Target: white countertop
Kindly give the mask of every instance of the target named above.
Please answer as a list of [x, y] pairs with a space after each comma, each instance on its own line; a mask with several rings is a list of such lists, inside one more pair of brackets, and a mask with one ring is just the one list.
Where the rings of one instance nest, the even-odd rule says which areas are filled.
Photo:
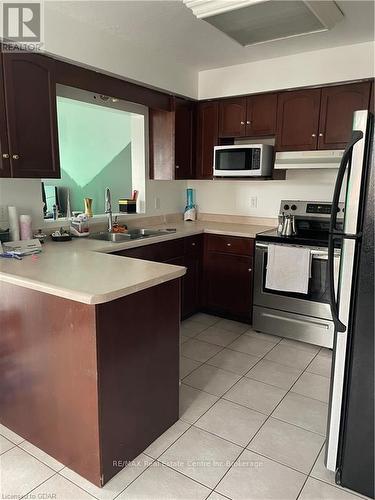
[[197, 221], [199, 222], [172, 223], [162, 226], [152, 226], [153, 229], [164, 229], [170, 226], [178, 230], [174, 233], [144, 239], [115, 243], [84, 238], [62, 243], [50, 242], [46, 243], [41, 254], [25, 257], [20, 261], [13, 259], [0, 259], [0, 283], [5, 282], [88, 304], [98, 304], [107, 302], [165, 282], [183, 276], [187, 270], [183, 267], [107, 254], [113, 252], [201, 233], [209, 233], [254, 238], [256, 234], [271, 228], [267, 226]]

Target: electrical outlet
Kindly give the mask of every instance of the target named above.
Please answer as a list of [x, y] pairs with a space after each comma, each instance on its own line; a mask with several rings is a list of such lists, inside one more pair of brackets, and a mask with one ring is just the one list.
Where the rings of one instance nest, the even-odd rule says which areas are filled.
[[252, 196], [251, 198], [250, 196], [250, 207], [253, 208], [257, 208], [257, 198], [256, 196]]
[[160, 209], [160, 199], [159, 197], [155, 197], [154, 201], [154, 205], [155, 209]]

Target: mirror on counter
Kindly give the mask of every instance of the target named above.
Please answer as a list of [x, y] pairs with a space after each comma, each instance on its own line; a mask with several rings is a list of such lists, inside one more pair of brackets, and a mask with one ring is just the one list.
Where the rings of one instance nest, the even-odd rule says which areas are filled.
[[[119, 200], [132, 199], [135, 190], [142, 195], [137, 203], [137, 211], [141, 212], [144, 205], [144, 197], [147, 126], [148, 111], [146, 107], [114, 98], [69, 87], [57, 85], [57, 108], [59, 147], [61, 174], [61, 179], [42, 179], [42, 194], [44, 206], [44, 219], [67, 217], [72, 214], [85, 212], [89, 215], [100, 215], [104, 213], [106, 186], [111, 189], [113, 212], [120, 213]], [[136, 205], [132, 203], [134, 212]]]

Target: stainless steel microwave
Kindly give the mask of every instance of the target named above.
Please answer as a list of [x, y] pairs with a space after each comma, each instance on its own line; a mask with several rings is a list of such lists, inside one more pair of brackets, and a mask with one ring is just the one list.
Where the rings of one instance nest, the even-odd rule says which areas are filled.
[[273, 146], [264, 144], [241, 144], [243, 145], [217, 146], [214, 147], [214, 176], [221, 177], [243, 177], [270, 176], [272, 171], [273, 151]]

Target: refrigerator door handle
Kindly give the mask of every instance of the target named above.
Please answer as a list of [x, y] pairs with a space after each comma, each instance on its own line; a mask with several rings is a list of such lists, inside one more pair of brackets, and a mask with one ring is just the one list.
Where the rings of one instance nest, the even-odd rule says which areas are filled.
[[342, 333], [346, 331], [345, 325], [341, 322], [339, 318], [338, 307], [338, 303], [336, 295], [335, 287], [334, 272], [335, 272], [334, 265], [335, 267], [334, 258], [334, 242], [338, 239], [342, 239], [342, 236], [338, 235], [331, 234], [329, 235], [328, 254], [328, 262], [327, 264], [329, 287], [330, 307], [333, 321], [335, 326], [336, 331]]
[[338, 232], [337, 225], [337, 215], [339, 199], [343, 181], [352, 153], [354, 147], [357, 142], [361, 140], [364, 136], [362, 130], [353, 130], [351, 139], [347, 145], [344, 151], [340, 164], [335, 185], [332, 203], [332, 208], [330, 222], [330, 233]]

